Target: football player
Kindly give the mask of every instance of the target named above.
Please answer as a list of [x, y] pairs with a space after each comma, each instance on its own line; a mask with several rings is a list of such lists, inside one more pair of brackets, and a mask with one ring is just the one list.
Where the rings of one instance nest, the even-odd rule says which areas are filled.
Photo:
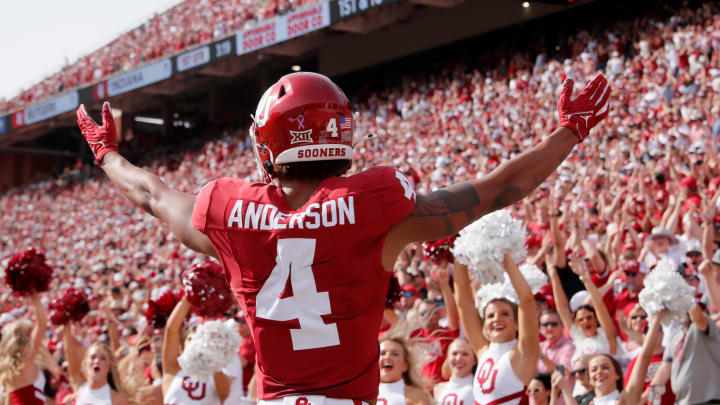
[[330, 79], [317, 73], [301, 72], [284, 76], [261, 96], [250, 132], [258, 164], [266, 183], [257, 183], [231, 178], [219, 178], [206, 184], [197, 196], [172, 189], [154, 174], [133, 165], [118, 153], [115, 129], [109, 103], [102, 105], [103, 124], [96, 124], [81, 105], [77, 112], [79, 126], [98, 163], [113, 183], [132, 203], [160, 220], [189, 248], [219, 259], [251, 329], [257, 351], [257, 397], [267, 403], [293, 402], [297, 405], [351, 405], [360, 401], [374, 402], [378, 394], [378, 335], [385, 303], [385, 295], [395, 260], [408, 243], [446, 238], [489, 212], [514, 204], [542, 183], [608, 112], [609, 85], [601, 74], [588, 84], [577, 99], [571, 100], [573, 81], [565, 81], [558, 105], [560, 125], [539, 144], [505, 163], [481, 179], [451, 185], [426, 195], [417, 195], [403, 174], [391, 167], [375, 167], [351, 176], [343, 176], [352, 165], [355, 122], [348, 98]]

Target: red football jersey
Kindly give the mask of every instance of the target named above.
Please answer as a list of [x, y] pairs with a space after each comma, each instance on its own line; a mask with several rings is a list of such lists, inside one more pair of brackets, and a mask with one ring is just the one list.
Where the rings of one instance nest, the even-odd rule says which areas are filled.
[[221, 178], [208, 183], [197, 196], [192, 219], [193, 226], [208, 236], [217, 251], [233, 290], [245, 314], [256, 344], [258, 397], [266, 400], [296, 394], [324, 395], [331, 398], [368, 399], [377, 397], [379, 380], [379, 350], [378, 339], [390, 274], [382, 266], [381, 251], [386, 234], [391, 227], [409, 215], [415, 205], [415, 194], [407, 179], [393, 168], [377, 167], [352, 176], [325, 179], [302, 208], [290, 210], [281, 189], [273, 185], [253, 183], [231, 178]]

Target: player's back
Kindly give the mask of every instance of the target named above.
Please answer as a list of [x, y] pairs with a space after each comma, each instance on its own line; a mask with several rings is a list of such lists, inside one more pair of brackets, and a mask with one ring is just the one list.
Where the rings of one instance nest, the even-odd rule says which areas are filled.
[[381, 267], [381, 251], [384, 238], [390, 227], [408, 215], [414, 206], [414, 194], [405, 177], [391, 168], [377, 167], [350, 177], [335, 177], [324, 180], [302, 208], [290, 210], [281, 189], [272, 185], [250, 183], [235, 179], [220, 179], [208, 184], [197, 198], [192, 224], [210, 237], [230, 278], [232, 288], [246, 313], [257, 347], [258, 396], [262, 399], [270, 399], [292, 394], [319, 394], [334, 398], [368, 399], [376, 397], [379, 378], [377, 362], [379, 354], [377, 338], [390, 274]]

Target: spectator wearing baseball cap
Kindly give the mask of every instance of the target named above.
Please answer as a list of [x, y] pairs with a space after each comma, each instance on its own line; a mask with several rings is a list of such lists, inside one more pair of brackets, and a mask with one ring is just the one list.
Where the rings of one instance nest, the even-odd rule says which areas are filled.
[[399, 304], [401, 311], [408, 311], [413, 308], [417, 300], [423, 298], [420, 292], [413, 284], [408, 284], [401, 286], [401, 296]]
[[681, 254], [676, 247], [679, 245], [679, 240], [666, 228], [662, 226], [657, 226], [652, 229], [651, 233], [646, 239], [645, 244], [639, 256], [639, 260], [647, 268], [651, 268], [659, 261], [664, 258], [670, 259], [676, 266], [683, 262]]
[[688, 212], [690, 209], [693, 204], [696, 208], [700, 208], [701, 201], [701, 197], [698, 192], [698, 188], [697, 181], [694, 177], [686, 176], [680, 181], [679, 185], [687, 189], [687, 196], [683, 204], [683, 211]]

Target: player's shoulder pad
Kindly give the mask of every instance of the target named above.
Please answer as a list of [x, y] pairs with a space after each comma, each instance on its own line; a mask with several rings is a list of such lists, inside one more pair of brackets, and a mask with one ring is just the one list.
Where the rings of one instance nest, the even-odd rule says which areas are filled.
[[196, 198], [192, 216], [192, 226], [196, 229], [204, 232], [208, 224], [213, 223], [212, 218], [213, 212], [211, 209], [214, 201], [221, 201], [246, 186], [248, 182], [240, 179], [227, 177], [222, 177], [209, 182], [201, 189]]
[[358, 184], [370, 189], [382, 191], [386, 193], [393, 194], [399, 193], [408, 199], [415, 201], [415, 192], [410, 182], [405, 175], [393, 167], [385, 166], [375, 166], [351, 177], [357, 178]]

